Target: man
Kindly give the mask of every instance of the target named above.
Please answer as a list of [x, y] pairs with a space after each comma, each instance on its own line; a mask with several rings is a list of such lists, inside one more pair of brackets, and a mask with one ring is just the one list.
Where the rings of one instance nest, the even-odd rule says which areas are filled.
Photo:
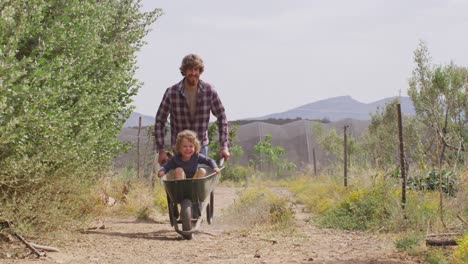
[[184, 78], [178, 83], [167, 89], [163, 97], [156, 115], [155, 126], [155, 135], [156, 149], [159, 153], [158, 162], [160, 165], [164, 163], [168, 160], [164, 145], [165, 125], [168, 116], [170, 116], [171, 140], [171, 145], [174, 150], [177, 134], [182, 131], [188, 129], [196, 132], [198, 138], [202, 144], [201, 153], [206, 155], [208, 142], [208, 127], [211, 112], [216, 117], [219, 130], [219, 144], [220, 148], [219, 155], [227, 161], [230, 156], [228, 149], [228, 122], [225, 114], [225, 110], [217, 93], [211, 85], [201, 80], [200, 77], [204, 70], [204, 65], [202, 60], [198, 55], [190, 54], [183, 58], [180, 68], [180, 72]]

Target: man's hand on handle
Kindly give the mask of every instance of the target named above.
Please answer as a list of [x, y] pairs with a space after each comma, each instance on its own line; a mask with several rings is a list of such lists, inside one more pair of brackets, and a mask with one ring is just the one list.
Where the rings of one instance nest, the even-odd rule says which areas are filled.
[[229, 149], [221, 149], [219, 153], [219, 155], [220, 157], [225, 159], [225, 161], [229, 160], [230, 154], [228, 150]]
[[168, 161], [168, 157], [166, 152], [164, 151], [160, 151], [158, 157], [158, 162], [160, 166], [167, 162]]

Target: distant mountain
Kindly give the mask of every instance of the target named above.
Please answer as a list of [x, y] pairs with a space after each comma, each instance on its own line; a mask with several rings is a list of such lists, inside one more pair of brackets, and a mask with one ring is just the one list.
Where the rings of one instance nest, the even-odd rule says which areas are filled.
[[[377, 109], [382, 109], [390, 102], [397, 97], [391, 97], [367, 104], [357, 101], [349, 96], [339, 96], [311, 103], [283, 112], [271, 114], [264, 116], [252, 118], [247, 118], [250, 119], [260, 120], [271, 119], [293, 119], [297, 118], [315, 120], [327, 119], [331, 121], [337, 121], [349, 118], [359, 120], [370, 120], [370, 114], [376, 113]], [[400, 100], [402, 112], [407, 115], [415, 115], [415, 110], [409, 97], [401, 97]]]
[[[382, 109], [390, 102], [395, 99], [395, 97], [391, 97], [367, 104], [358, 101], [349, 96], [339, 96], [311, 103], [283, 112], [275, 113], [259, 117], [247, 118], [243, 120], [253, 120], [282, 119], [298, 119], [318, 120], [327, 119], [332, 122], [345, 119], [366, 120], [370, 120], [370, 114], [375, 113], [378, 109]], [[138, 127], [138, 118], [142, 115], [142, 126], [147, 126], [154, 125], [154, 117], [134, 112], [126, 122], [125, 121], [124, 127]], [[415, 115], [415, 110], [409, 97], [401, 97], [400, 100], [402, 112], [407, 115]]]
[[139, 118], [141, 115], [142, 119], [142, 126], [149, 126], [154, 125], [155, 119], [154, 117], [144, 115], [139, 113], [133, 112], [124, 124], [124, 127], [138, 127], [139, 123]]

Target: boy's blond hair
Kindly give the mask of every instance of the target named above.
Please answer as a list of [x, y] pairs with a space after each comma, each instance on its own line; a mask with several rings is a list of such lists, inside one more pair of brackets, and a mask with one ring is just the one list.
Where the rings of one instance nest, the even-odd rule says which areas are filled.
[[195, 132], [190, 130], [184, 130], [180, 132], [179, 132], [176, 139], [176, 151], [179, 152], [179, 149], [182, 143], [182, 140], [185, 139], [189, 142], [195, 145], [195, 152], [199, 152], [201, 148], [200, 142], [199, 141]]

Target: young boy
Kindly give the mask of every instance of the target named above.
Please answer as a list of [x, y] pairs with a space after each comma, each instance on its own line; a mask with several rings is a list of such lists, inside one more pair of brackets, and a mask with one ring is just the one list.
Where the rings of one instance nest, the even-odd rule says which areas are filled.
[[194, 131], [188, 130], [184, 130], [177, 135], [176, 142], [176, 150], [177, 152], [167, 163], [163, 164], [158, 172], [158, 177], [161, 177], [171, 170], [175, 170], [174, 175], [175, 180], [189, 178], [202, 178], [206, 176], [206, 170], [203, 168], [198, 168], [198, 164], [205, 164], [211, 167], [216, 173], [221, 172], [214, 160], [199, 153], [201, 146]]

